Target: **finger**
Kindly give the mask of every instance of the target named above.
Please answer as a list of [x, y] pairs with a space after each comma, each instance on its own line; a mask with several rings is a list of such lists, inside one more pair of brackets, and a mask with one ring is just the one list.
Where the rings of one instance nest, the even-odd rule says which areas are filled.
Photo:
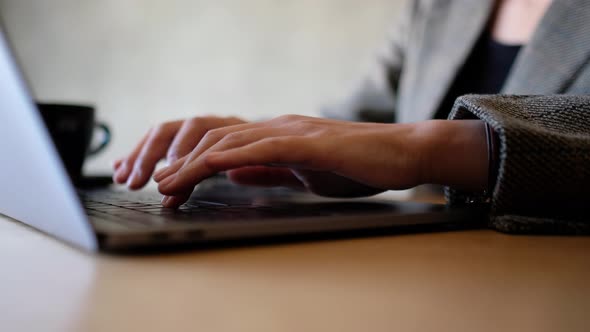
[[177, 134], [174, 138], [167, 153], [166, 159], [168, 164], [174, 163], [177, 160], [189, 154], [202, 138], [208, 130], [202, 123], [196, 121], [204, 122], [206, 120], [201, 120], [194, 119], [192, 120], [188, 120], [184, 122]]
[[114, 174], [113, 176], [113, 180], [115, 183], [122, 184], [126, 182], [131, 172], [136, 159], [148, 138], [152, 130], [149, 130], [142, 138], [128, 157], [122, 159], [122, 163]]
[[[210, 152], [191, 162], [174, 174], [163, 180], [159, 185], [160, 192], [172, 195], [177, 192], [181, 192], [194, 185], [206, 178], [218, 172], [249, 166], [261, 166], [269, 164], [294, 165], [301, 167], [313, 166], [310, 162], [314, 156], [315, 147], [313, 144], [313, 139], [302, 137], [272, 137], [263, 139], [254, 143], [240, 147], [231, 149], [227, 149], [222, 152]], [[322, 158], [316, 158], [321, 162]]]
[[154, 179], [156, 182], [160, 182], [178, 171], [199, 157], [203, 153], [219, 142], [224, 139], [229, 135], [232, 134], [231, 139], [235, 144], [247, 144], [245, 143], [237, 143], [241, 140], [243, 142], [245, 138], [249, 139], [245, 142], [252, 142], [253, 139], [261, 137], [261, 135], [254, 135], [251, 131], [246, 133], [238, 134], [239, 133], [259, 127], [264, 128], [264, 124], [246, 123], [248, 124], [235, 125], [208, 131], [191, 153], [168, 166], [160, 170], [154, 174]]
[[204, 161], [208, 167], [220, 171], [224, 171], [241, 167], [267, 165], [280, 165], [288, 167], [309, 169], [327, 171], [331, 171], [331, 165], [326, 161], [330, 159], [327, 155], [318, 153], [318, 145], [313, 138], [292, 136], [285, 137], [272, 137], [264, 139], [248, 145], [223, 151], [214, 151], [207, 155]]
[[270, 187], [282, 186], [297, 189], [304, 189], [305, 187], [301, 181], [294, 175], [290, 169], [277, 167], [255, 166], [251, 166], [228, 171], [227, 175], [230, 180], [236, 184], [253, 186]]
[[159, 170], [154, 173], [153, 178], [156, 182], [160, 182], [171, 175], [175, 173], [183, 166], [185, 161], [188, 159], [188, 155], [181, 158], [174, 162], [170, 165]]
[[[191, 173], [192, 175], [181, 181], [187, 181], [182, 183], [179, 186], [174, 186], [175, 188], [171, 193], [188, 190], [189, 187], [193, 187], [205, 178], [214, 175], [215, 171], [203, 166], [199, 159], [207, 149], [207, 152], [228, 150], [255, 142], [259, 140], [282, 135], [283, 130], [276, 128], [268, 128], [262, 127], [232, 132], [228, 129], [218, 129], [207, 134], [191, 154], [184, 160], [182, 164], [178, 161], [167, 169], [162, 175], [158, 174], [159, 191], [166, 187], [172, 182], [171, 178], [181, 173]], [[250, 124], [238, 127], [244, 128], [251, 128], [255, 125]], [[192, 179], [189, 182], [188, 178]]]
[[[181, 173], [180, 171], [173, 174], [167, 177], [158, 184], [158, 189], [163, 195], [172, 196], [177, 196], [188, 191], [193, 189], [201, 181], [218, 173], [216, 170], [210, 168], [198, 159], [194, 162], [190, 164], [194, 166], [191, 170], [192, 175], [189, 180], [185, 175], [178, 185], [175, 180]], [[170, 183], [174, 183], [174, 185], [170, 187]]]
[[191, 191], [180, 194], [176, 196], [166, 196], [162, 199], [162, 203], [163, 207], [168, 208], [177, 208], [179, 207], [187, 201], [190, 197], [192, 193], [192, 189]]
[[251, 134], [247, 135], [241, 131], [252, 129], [260, 129], [264, 128], [269, 129], [274, 128], [275, 135], [263, 134], [262, 137], [283, 136], [289, 132], [296, 135], [301, 134], [301, 126], [290, 125], [302, 119], [300, 116], [284, 116], [267, 121], [258, 123], [249, 123], [240, 125], [236, 125], [218, 129], [208, 132], [191, 153], [182, 163], [178, 162], [174, 163], [169, 167], [162, 170], [155, 174], [154, 179], [158, 182], [166, 181], [166, 178], [179, 171], [197, 159], [206, 151], [210, 149], [213, 145], [217, 145], [217, 142], [231, 138], [232, 145], [227, 148], [250, 144], [262, 138]]
[[169, 149], [166, 157], [168, 164], [171, 164], [177, 160], [189, 154], [194, 149], [209, 130], [234, 125], [246, 123], [242, 120], [237, 118], [194, 118], [184, 122], [173, 141]]
[[115, 172], [119, 169], [123, 162], [123, 158], [122, 158], [115, 160], [112, 164], [112, 166]]
[[[209, 150], [214, 146], [223, 141], [225, 145], [238, 146], [248, 144], [266, 135], [270, 134], [271, 130], [266, 128], [263, 124], [248, 123], [246, 124], [230, 126], [209, 131], [203, 138], [184, 162], [184, 167], [201, 156], [205, 151]], [[264, 133], [261, 132], [265, 129]]]
[[182, 123], [182, 121], [173, 122], [164, 124], [154, 129], [145, 143], [133, 166], [133, 170], [127, 182], [130, 189], [136, 190], [144, 186], [148, 181], [155, 168], [156, 164], [165, 157], [167, 151], [173, 139]]

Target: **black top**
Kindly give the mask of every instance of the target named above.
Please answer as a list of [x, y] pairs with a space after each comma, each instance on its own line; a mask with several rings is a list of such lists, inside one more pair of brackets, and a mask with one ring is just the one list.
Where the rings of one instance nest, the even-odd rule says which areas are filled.
[[507, 45], [494, 41], [489, 32], [485, 32], [477, 42], [470, 55], [456, 77], [454, 82], [438, 110], [435, 115], [435, 119], [446, 119], [448, 116], [457, 97], [467, 94], [496, 94], [500, 92], [517, 55], [521, 49], [521, 45]]

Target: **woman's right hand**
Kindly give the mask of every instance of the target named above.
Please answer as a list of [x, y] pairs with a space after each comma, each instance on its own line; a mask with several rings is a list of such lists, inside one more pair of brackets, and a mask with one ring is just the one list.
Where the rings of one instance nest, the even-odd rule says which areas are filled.
[[208, 131], [219, 128], [247, 123], [243, 120], [235, 117], [196, 117], [189, 119], [163, 123], [149, 130], [129, 155], [114, 162], [114, 172], [113, 179], [115, 183], [122, 184], [126, 183], [129, 188], [135, 190], [139, 189], [146, 185], [154, 171], [157, 163], [164, 158], [170, 164], [190, 153], [198, 144]]

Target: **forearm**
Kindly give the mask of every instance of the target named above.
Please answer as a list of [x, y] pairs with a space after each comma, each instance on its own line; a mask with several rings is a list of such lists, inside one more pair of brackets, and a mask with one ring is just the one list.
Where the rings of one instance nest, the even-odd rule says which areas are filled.
[[458, 189], [477, 192], [487, 189], [488, 175], [488, 155], [485, 125], [482, 121], [475, 120], [450, 121], [446, 120], [434, 120], [416, 123], [418, 133], [422, 137], [423, 155], [422, 166], [422, 177], [424, 183], [447, 185]]

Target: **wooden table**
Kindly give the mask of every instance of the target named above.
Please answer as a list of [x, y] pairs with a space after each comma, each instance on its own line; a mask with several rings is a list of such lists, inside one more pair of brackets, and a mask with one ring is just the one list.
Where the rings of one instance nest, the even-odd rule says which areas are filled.
[[0, 220], [0, 331], [350, 331], [590, 331], [590, 238], [511, 236], [485, 230], [352, 239], [129, 257], [85, 254], [6, 218]]

